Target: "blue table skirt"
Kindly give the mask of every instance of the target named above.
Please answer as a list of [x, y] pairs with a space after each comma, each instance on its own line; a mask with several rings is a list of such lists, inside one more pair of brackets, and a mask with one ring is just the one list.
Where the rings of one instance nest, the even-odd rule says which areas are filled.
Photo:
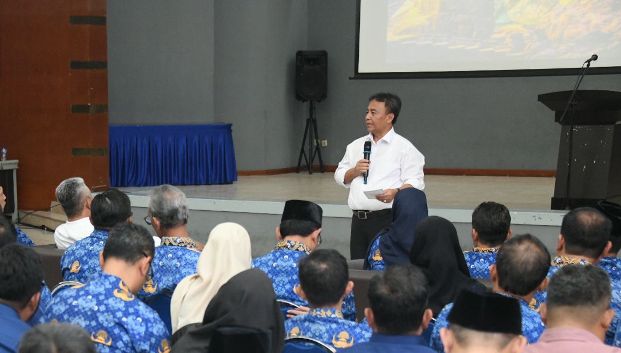
[[152, 186], [164, 184], [183, 185], [227, 184], [237, 180], [237, 172], [231, 128], [231, 124], [211, 124], [207, 125], [171, 125], [149, 126], [130, 126], [112, 125], [109, 129], [110, 171], [111, 185], [115, 187], [140, 186]]

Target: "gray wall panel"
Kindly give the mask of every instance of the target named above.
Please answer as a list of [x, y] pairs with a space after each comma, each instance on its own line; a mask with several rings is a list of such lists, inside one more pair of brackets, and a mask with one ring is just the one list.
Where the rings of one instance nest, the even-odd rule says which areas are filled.
[[238, 169], [246, 170], [279, 168], [292, 166], [296, 162], [298, 141], [301, 137], [300, 131], [303, 127], [304, 106], [295, 100], [293, 88], [295, 51], [305, 48], [307, 31], [306, 18], [306, 2], [282, 0], [258, 1], [228, 0], [215, 2], [216, 24], [216, 39], [215, 43], [216, 65], [215, 115], [217, 120], [232, 122]]
[[109, 117], [110, 124], [167, 124], [206, 123], [213, 122], [214, 112], [213, 102], [214, 78], [214, 41], [213, 0], [183, 0], [179, 1], [157, 0], [109, 0], [108, 5]]

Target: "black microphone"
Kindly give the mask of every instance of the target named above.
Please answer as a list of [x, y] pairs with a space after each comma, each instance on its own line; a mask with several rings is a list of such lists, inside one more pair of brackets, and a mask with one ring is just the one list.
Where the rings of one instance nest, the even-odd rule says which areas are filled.
[[598, 56], [597, 54], [593, 54], [590, 58], [585, 61], [585, 63], [590, 63], [590, 62], [598, 60]]
[[[371, 149], [371, 141], [366, 141], [364, 144], [363, 153], [364, 159], [368, 160], [370, 159]], [[364, 173], [363, 172], [364, 184], [367, 184], [368, 175], [368, 171]]]

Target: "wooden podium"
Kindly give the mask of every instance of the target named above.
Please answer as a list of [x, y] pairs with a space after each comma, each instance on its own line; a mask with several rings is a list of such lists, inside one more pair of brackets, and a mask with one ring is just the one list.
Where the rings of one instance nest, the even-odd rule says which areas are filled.
[[[560, 120], [572, 91], [553, 92], [539, 95], [538, 100], [555, 112], [555, 121], [561, 123], [562, 127], [558, 158], [554, 196], [551, 200], [551, 209], [557, 210], [587, 206], [593, 206], [600, 200], [604, 199], [618, 203], [621, 203], [621, 125], [617, 124], [621, 119], [621, 92], [601, 90], [579, 90], [563, 122]], [[573, 134], [571, 146], [572, 158], [568, 162], [570, 134], [573, 128]], [[569, 173], [569, 188], [567, 188], [568, 174]]]

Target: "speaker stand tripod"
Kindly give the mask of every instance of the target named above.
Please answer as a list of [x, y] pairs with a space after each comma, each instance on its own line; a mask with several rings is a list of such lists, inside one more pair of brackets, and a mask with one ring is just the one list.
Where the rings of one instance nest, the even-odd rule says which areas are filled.
[[[300, 150], [296, 172], [299, 173], [303, 157], [308, 171], [312, 175], [312, 167], [315, 157], [317, 156], [319, 160], [320, 172], [324, 173], [324, 166], [322, 158], [318, 136], [317, 120], [315, 114], [315, 102], [312, 100], [309, 101], [309, 115], [306, 121], [306, 126]], [[305, 147], [307, 138], [308, 136], [308, 154], [305, 150]]]

